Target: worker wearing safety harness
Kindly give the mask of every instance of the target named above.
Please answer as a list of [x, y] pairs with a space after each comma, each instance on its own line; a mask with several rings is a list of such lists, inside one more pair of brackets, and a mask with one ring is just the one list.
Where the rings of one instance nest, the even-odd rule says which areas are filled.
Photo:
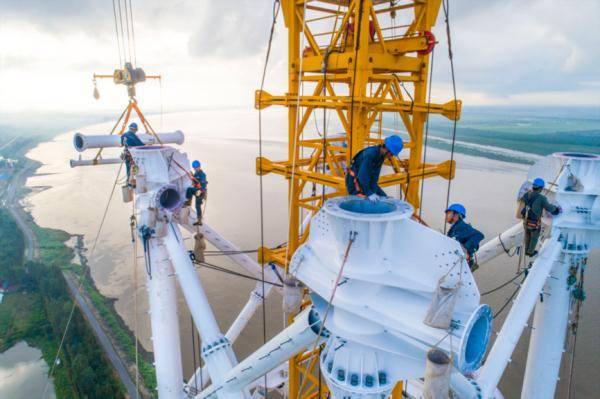
[[540, 178], [536, 178], [533, 182], [531, 191], [526, 192], [521, 199], [523, 206], [521, 210], [521, 217], [524, 222], [524, 244], [526, 256], [533, 257], [537, 255], [536, 247], [541, 233], [541, 220], [544, 209], [554, 215], [558, 215], [561, 211], [561, 207], [550, 204], [545, 195], [541, 193], [545, 185], [545, 181]]
[[475, 254], [479, 247], [480, 242], [484, 239], [484, 235], [479, 231], [464, 221], [466, 214], [466, 208], [461, 204], [456, 203], [449, 206], [446, 210], [446, 222], [452, 225], [451, 226], [447, 233], [447, 236], [453, 238], [461, 244], [471, 271], [475, 271], [478, 267], [476, 260]]
[[192, 186], [188, 187], [186, 191], [186, 205], [191, 205], [191, 201], [192, 197], [195, 197], [195, 205], [197, 217], [197, 221], [193, 225], [202, 225], [202, 203], [206, 197], [207, 183], [206, 175], [201, 168], [201, 163], [197, 160], [192, 161], [192, 166], [194, 170], [192, 176], [193, 177]]
[[121, 145], [125, 147], [123, 155], [125, 161], [127, 176], [127, 184], [131, 186], [130, 182], [130, 178], [132, 159], [131, 155], [129, 151], [129, 147], [136, 147], [145, 145], [137, 135], [138, 125], [134, 122], [128, 126], [128, 131], [121, 135], [121, 140], [120, 138]]
[[398, 155], [403, 147], [403, 141], [398, 135], [393, 135], [388, 137], [384, 140], [384, 144], [367, 147], [356, 154], [352, 160], [351, 165], [347, 170], [345, 182], [347, 190], [349, 194], [367, 198], [371, 201], [378, 201], [380, 197], [387, 197], [386, 193], [379, 187], [378, 181], [382, 166], [385, 160]]

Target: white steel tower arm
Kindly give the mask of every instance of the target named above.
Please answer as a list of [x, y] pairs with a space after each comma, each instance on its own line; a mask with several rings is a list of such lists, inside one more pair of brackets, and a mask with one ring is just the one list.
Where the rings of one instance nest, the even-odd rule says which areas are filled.
[[[255, 313], [262, 303], [262, 283], [259, 282], [251, 293], [248, 301], [229, 328], [224, 337], [232, 344], [236, 341], [239, 336], [248, 324]], [[188, 382], [188, 386], [195, 386], [201, 381], [201, 388], [207, 386], [210, 380], [206, 378], [208, 370], [206, 365], [198, 368], [189, 380]], [[265, 290], [264, 294], [265, 298], [269, 295], [273, 286], [271, 285], [265, 285]]]
[[227, 393], [240, 391], [256, 380], [298, 353], [317, 343], [317, 339], [320, 328], [320, 321], [312, 309], [307, 309], [297, 316], [294, 322], [249, 356], [232, 369], [225, 377], [222, 382], [216, 382], [196, 396], [195, 399], [213, 398], [223, 392]]
[[484, 264], [505, 252], [519, 245], [523, 242], [523, 237], [524, 233], [523, 228], [523, 223], [519, 222], [496, 237], [490, 240], [480, 247], [477, 253], [477, 263], [480, 265]]
[[157, 380], [157, 389], [160, 399], [178, 399], [182, 397], [183, 391], [183, 386], [182, 382], [183, 376], [180, 346], [180, 337], [177, 310], [177, 303], [175, 282], [173, 274], [173, 270], [164, 246], [155, 239], [150, 239], [148, 243], [148, 258], [151, 263], [152, 277], [148, 279], [149, 312], [151, 319], [151, 329]]
[[[223, 383], [227, 374], [237, 362], [230, 343], [221, 333], [209, 302], [195, 269], [182, 242], [182, 238], [177, 228], [173, 223], [169, 223], [168, 230], [164, 240], [168, 252], [170, 256], [188, 307], [201, 337], [203, 344], [201, 351], [202, 356], [207, 366], [211, 379], [217, 384]], [[218, 397], [233, 398], [242, 398], [250, 396], [243, 390], [232, 390]]]
[[549, 239], [544, 244], [537, 259], [534, 263], [510, 311], [479, 375], [477, 381], [483, 390], [483, 398], [491, 398], [507, 365], [510, 361], [515, 347], [523, 331], [554, 263], [560, 255], [562, 244], [555, 239]]

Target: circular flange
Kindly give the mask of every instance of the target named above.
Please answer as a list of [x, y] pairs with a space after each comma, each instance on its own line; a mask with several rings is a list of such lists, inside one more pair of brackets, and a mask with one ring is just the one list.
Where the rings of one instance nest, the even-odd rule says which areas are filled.
[[393, 198], [382, 198], [376, 202], [372, 202], [367, 199], [355, 196], [346, 196], [333, 198], [327, 201], [323, 207], [326, 213], [341, 218], [362, 221], [380, 221], [408, 219], [413, 215], [414, 209], [409, 203]]

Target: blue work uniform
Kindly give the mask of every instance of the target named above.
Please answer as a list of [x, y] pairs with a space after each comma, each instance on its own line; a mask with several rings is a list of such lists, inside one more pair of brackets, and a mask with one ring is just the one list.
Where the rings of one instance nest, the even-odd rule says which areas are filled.
[[121, 145], [125, 147], [125, 155], [124, 153], [126, 167], [127, 177], [128, 182], [130, 177], [131, 161], [131, 156], [129, 153], [128, 148], [131, 147], [143, 146], [145, 145], [138, 137], [135, 132], [129, 130], [122, 135], [120, 141], [121, 141]]
[[378, 181], [382, 166], [385, 160], [385, 155], [381, 153], [382, 145], [376, 145], [364, 149], [357, 153], [353, 159], [350, 167], [347, 172], [345, 181], [347, 190], [350, 195], [362, 195], [367, 197], [372, 194], [376, 194], [384, 197], [388, 195], [378, 186]]
[[[199, 170], [194, 172], [193, 176], [195, 180], [193, 182], [192, 186], [188, 187], [186, 191], [186, 199], [190, 199], [195, 196], [195, 205], [198, 222], [202, 220], [202, 203], [205, 198], [206, 194], [207, 186], [207, 181], [206, 174], [201, 170]], [[200, 191], [200, 196], [195, 194]]]
[[474, 254], [479, 248], [480, 242], [484, 239], [484, 235], [461, 218], [455, 223], [451, 227], [447, 233], [447, 236], [452, 238], [459, 242], [465, 249], [467, 253], [467, 260], [471, 268], [475, 263]]

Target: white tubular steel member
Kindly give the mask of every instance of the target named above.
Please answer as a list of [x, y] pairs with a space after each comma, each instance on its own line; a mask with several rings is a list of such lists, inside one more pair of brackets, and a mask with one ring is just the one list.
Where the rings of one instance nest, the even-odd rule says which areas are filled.
[[553, 237], [545, 242], [540, 252], [520, 290], [494, 344], [480, 373], [476, 380], [483, 390], [483, 398], [491, 398], [510, 359], [527, 322], [554, 263], [560, 255], [562, 244]]
[[480, 265], [484, 264], [505, 252], [519, 245], [523, 242], [523, 223], [519, 222], [496, 237], [490, 240], [480, 247], [477, 253], [477, 263]]
[[320, 328], [320, 320], [311, 308], [305, 310], [297, 316], [294, 322], [241, 362], [228, 373], [220, 384], [216, 382], [196, 396], [195, 399], [214, 398], [220, 396], [222, 392], [238, 392], [252, 383], [258, 378], [264, 375], [296, 354], [315, 344]]
[[[194, 267], [182, 242], [182, 237], [177, 227], [173, 224], [169, 223], [164, 241], [166, 246], [187, 304], [203, 343], [201, 354], [207, 366], [210, 377], [215, 384], [220, 384], [224, 383], [226, 376], [237, 362], [230, 343], [221, 332], [207, 297]], [[242, 386], [239, 390], [233, 390], [216, 395], [220, 398], [236, 399], [249, 398], [249, 393]]]
[[[117, 135], [85, 135], [81, 133], [76, 133], [73, 138], [73, 143], [75, 148], [78, 152], [82, 152], [88, 149], [104, 148], [117, 147], [121, 147], [121, 136]], [[182, 144], [185, 138], [183, 132], [179, 131], [164, 133], [159, 133], [157, 134], [163, 144]], [[148, 134], [137, 134], [141, 141], [148, 145], [158, 144], [155, 136]]]

